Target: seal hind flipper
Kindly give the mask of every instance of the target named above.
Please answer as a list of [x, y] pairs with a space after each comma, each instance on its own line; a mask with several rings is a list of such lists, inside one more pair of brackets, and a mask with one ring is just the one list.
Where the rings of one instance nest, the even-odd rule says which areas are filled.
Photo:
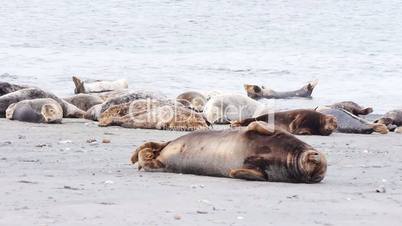
[[317, 85], [319, 80], [317, 79], [312, 81], [311, 81], [307, 84], [306, 89], [308, 91], [313, 91], [313, 90], [316, 86]]
[[75, 91], [74, 89], [75, 94], [84, 93], [85, 93], [85, 90], [83, 81], [81, 81], [78, 77], [74, 76], [73, 75], [72, 79], [75, 85]]
[[364, 109], [359, 113], [362, 115], [367, 115], [373, 112], [373, 108], [369, 107]]
[[255, 169], [239, 168], [241, 169], [234, 169], [230, 170], [229, 175], [230, 177], [238, 179], [250, 180], [259, 181], [266, 181], [266, 175], [263, 173]]

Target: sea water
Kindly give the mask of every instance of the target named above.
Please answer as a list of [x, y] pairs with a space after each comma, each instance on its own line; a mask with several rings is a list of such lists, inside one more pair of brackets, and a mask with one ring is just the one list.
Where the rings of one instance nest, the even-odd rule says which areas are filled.
[[38, 86], [62, 96], [73, 94], [72, 74], [90, 79], [128, 79], [130, 88], [161, 92], [172, 98], [184, 91], [193, 90], [205, 92], [214, 91], [245, 94], [243, 87], [244, 83], [264, 85], [278, 91], [297, 89], [311, 80], [320, 79], [311, 100], [295, 99], [274, 101], [282, 109], [313, 107], [338, 101], [351, 100], [363, 105], [372, 106], [378, 114], [394, 108], [402, 108], [402, 2], [398, 0], [377, 1], [365, 0], [316, 0], [284, 1], [264, 0], [230, 1], [208, 0], [82, 0], [78, 1], [60, 0], [13, 0], [0, 2], [0, 80]]

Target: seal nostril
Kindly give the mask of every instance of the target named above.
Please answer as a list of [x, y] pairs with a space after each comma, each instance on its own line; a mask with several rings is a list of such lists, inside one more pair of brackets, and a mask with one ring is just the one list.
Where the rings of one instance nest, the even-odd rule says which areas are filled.
[[321, 158], [320, 154], [316, 152], [311, 152], [313, 153], [309, 153], [308, 160], [315, 163], [319, 163], [321, 162]]

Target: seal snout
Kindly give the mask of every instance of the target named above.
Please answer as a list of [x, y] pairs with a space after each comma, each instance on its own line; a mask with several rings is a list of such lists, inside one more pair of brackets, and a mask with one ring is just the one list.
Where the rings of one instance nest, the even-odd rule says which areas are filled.
[[305, 182], [310, 183], [317, 183], [321, 181], [324, 177], [326, 172], [327, 166], [327, 162], [325, 156], [321, 153], [315, 150], [307, 150], [309, 151], [305, 151], [302, 155], [301, 162], [301, 167], [305, 177]]
[[322, 133], [324, 135], [329, 135], [331, 134], [337, 129], [338, 125], [336, 117], [328, 115], [325, 116], [324, 130], [323, 128]]
[[321, 157], [319, 153], [315, 152], [311, 153], [308, 155], [308, 160], [311, 162], [318, 164], [321, 162]]

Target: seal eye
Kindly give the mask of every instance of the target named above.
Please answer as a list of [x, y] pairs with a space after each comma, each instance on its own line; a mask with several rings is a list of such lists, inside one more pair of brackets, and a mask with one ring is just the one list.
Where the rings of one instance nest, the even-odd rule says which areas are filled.
[[259, 93], [262, 91], [260, 87], [256, 86], [253, 86], [254, 92]]

